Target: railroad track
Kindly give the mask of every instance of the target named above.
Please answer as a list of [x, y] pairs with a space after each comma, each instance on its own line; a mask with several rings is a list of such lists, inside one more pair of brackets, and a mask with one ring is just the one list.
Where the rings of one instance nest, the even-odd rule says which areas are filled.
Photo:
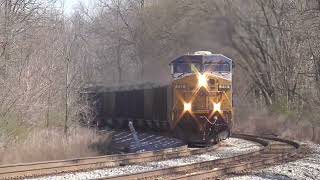
[[[276, 138], [261, 137], [237, 134], [233, 137], [256, 142], [265, 147], [257, 151], [229, 158], [214, 160], [179, 166], [156, 170], [132, 174], [127, 174], [119, 176], [108, 177], [103, 179], [160, 179], [201, 179], [211, 177], [217, 177], [230, 173], [268, 165], [287, 160], [292, 160], [293, 158], [297, 158], [301, 149], [300, 145], [294, 142]], [[53, 161], [34, 163], [20, 164], [0, 166], [0, 179], [34, 177], [50, 175], [54, 175], [79, 171], [88, 171], [88, 170], [122, 166], [133, 164], [184, 157], [191, 155], [201, 154], [215, 150], [218, 146], [196, 149], [190, 149], [185, 146], [175, 148], [171, 148], [158, 151], [113, 155], [74, 159], [58, 161]], [[271, 143], [273, 142], [281, 142], [279, 143]]]
[[215, 178], [228, 175], [229, 174], [243, 171], [277, 164], [283, 162], [287, 161], [291, 161], [302, 157], [301, 151], [305, 150], [298, 143], [291, 141], [278, 138], [264, 137], [240, 134], [235, 134], [233, 137], [247, 140], [256, 142], [265, 147], [257, 151], [248, 153], [233, 157], [222, 159], [213, 160], [190, 164], [186, 165], [167, 168], [151, 171], [143, 172], [132, 174], [127, 174], [119, 176], [107, 177], [102, 179], [115, 179], [119, 180], [124, 179], [180, 179], [202, 179]]
[[198, 148], [190, 149], [185, 145], [179, 147], [173, 148], [169, 148], [161, 150], [155, 151], [149, 151], [137, 153], [120, 154], [103, 156], [63, 160], [42, 162], [8, 165], [0, 166], [0, 179], [22, 178], [31, 177], [36, 177], [48, 175], [55, 175], [70, 172], [85, 171], [95, 169], [108, 168], [133, 164], [155, 161], [165, 160], [175, 158], [185, 157], [190, 155], [194, 155], [204, 153], [218, 148], [214, 146], [205, 148]]

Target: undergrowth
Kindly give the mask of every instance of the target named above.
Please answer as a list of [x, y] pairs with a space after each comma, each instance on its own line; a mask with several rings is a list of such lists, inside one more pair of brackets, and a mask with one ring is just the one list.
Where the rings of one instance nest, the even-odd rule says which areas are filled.
[[16, 138], [16, 139], [5, 144], [4, 143], [0, 144], [0, 164], [7, 164], [20, 163], [41, 161], [54, 160], [66, 159], [83, 157], [94, 156], [99, 155], [100, 150], [96, 148], [98, 144], [99, 145], [107, 146], [109, 141], [109, 135], [98, 135], [94, 130], [82, 128], [77, 128], [69, 131], [67, 137], [64, 133], [63, 130], [59, 128], [60, 129], [31, 129], [29, 133], [24, 137]]

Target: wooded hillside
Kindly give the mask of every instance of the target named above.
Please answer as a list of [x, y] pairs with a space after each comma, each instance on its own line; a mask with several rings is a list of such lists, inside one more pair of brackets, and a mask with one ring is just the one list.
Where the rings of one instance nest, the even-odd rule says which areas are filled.
[[90, 84], [114, 86], [121, 84], [130, 84], [146, 82], [166, 83], [170, 81], [170, 73], [168, 63], [174, 58], [180, 55], [200, 50], [206, 50], [231, 57], [236, 64], [234, 77], [235, 87], [235, 129], [250, 131], [259, 129], [262, 121], [269, 133], [279, 133], [307, 129], [310, 133], [303, 136], [315, 141], [320, 139], [320, 64], [320, 2], [316, 0], [297, 0], [293, 1], [271, 0], [238, 1], [234, 0], [217, 1], [207, 0], [96, 0], [93, 6], [84, 6], [79, 3], [71, 15], [65, 15], [62, 2], [49, 0], [0, 0], [0, 148], [5, 149], [13, 143], [18, 143], [24, 140], [32, 130], [43, 129], [59, 129], [67, 135], [79, 128], [79, 111], [87, 112], [89, 121], [94, 114], [83, 104], [79, 104], [79, 91]]

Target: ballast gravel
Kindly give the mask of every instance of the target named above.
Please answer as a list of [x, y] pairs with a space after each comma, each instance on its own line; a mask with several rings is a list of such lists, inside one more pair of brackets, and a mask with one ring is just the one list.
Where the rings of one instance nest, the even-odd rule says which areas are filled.
[[[185, 145], [182, 141], [178, 139], [170, 138], [163, 136], [156, 135], [145, 133], [137, 133], [137, 137], [139, 141], [139, 144], [137, 144], [137, 143], [134, 139], [131, 133], [127, 131], [123, 131], [125, 132], [115, 132], [113, 135], [112, 141], [111, 142], [111, 146], [115, 145], [120, 143], [122, 147], [123, 146], [127, 147], [127, 152], [135, 152], [140, 151], [140, 152], [144, 151], [161, 150], [161, 149], [178, 147], [184, 145]], [[137, 146], [139, 145], [142, 147]]]
[[304, 143], [311, 148], [313, 152], [311, 154], [304, 158], [300, 159], [296, 161], [283, 164], [255, 171], [253, 171], [250, 175], [246, 175], [235, 177], [229, 178], [226, 180], [248, 180], [246, 179], [255, 180], [289, 180], [293, 179], [300, 180], [316, 180], [320, 179], [320, 145], [318, 144], [308, 143]]
[[258, 150], [258, 149], [263, 148], [258, 144], [252, 142], [240, 139], [230, 138], [220, 143], [219, 148], [211, 152], [199, 155], [193, 155], [186, 157], [168, 160], [151, 162], [146, 163], [137, 165], [129, 165], [121, 167], [109, 168], [96, 170], [85, 172], [81, 172], [65, 174], [57, 176], [54, 176], [37, 178], [37, 180], [48, 180], [77, 179], [77, 180], [84, 179], [90, 179], [101, 178], [111, 176], [117, 176], [125, 174], [142, 172], [144, 171], [148, 171], [176, 166], [178, 166], [205, 161], [218, 159], [230, 157]]

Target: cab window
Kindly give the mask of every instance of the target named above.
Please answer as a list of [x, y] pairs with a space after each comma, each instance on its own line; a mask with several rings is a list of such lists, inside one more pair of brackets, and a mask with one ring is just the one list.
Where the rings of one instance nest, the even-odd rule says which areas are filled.
[[201, 69], [201, 64], [191, 63], [176, 63], [178, 64], [174, 64], [174, 73], [195, 73], [193, 72], [197, 71], [199, 72]]
[[230, 64], [227, 62], [223, 62], [221, 63], [213, 63], [205, 64], [204, 67], [204, 71], [219, 72], [230, 72], [231, 68], [230, 69]]

